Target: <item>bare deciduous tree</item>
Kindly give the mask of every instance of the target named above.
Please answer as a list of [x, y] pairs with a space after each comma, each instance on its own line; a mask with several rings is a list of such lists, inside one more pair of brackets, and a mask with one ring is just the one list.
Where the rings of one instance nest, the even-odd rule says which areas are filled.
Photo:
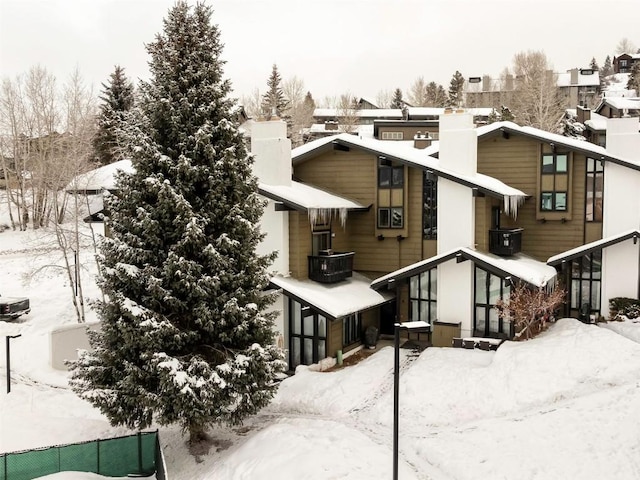
[[415, 107], [422, 107], [427, 106], [426, 89], [426, 83], [423, 77], [421, 75], [413, 82], [409, 88], [407, 97], [409, 103]]
[[340, 95], [336, 109], [339, 125], [338, 127], [339, 131], [345, 133], [354, 133], [357, 131], [359, 124], [359, 119], [357, 107], [357, 99], [350, 93], [348, 92]]
[[619, 54], [627, 53], [628, 54], [632, 54], [636, 52], [636, 48], [633, 42], [631, 42], [628, 38], [624, 37], [619, 42], [616, 47], [616, 53]]
[[542, 287], [534, 288], [521, 281], [512, 288], [509, 299], [499, 299], [496, 306], [499, 316], [513, 323], [516, 332], [514, 337], [528, 339], [533, 337], [546, 328], [547, 323], [553, 319], [555, 312], [565, 299], [565, 291], [558, 287], [552, 290], [548, 290]]
[[564, 113], [562, 102], [557, 86], [556, 78], [544, 52], [540, 51], [519, 52], [514, 56], [513, 65], [513, 70], [515, 74], [515, 86], [512, 107], [517, 123], [541, 129], [547, 131], [557, 133]]

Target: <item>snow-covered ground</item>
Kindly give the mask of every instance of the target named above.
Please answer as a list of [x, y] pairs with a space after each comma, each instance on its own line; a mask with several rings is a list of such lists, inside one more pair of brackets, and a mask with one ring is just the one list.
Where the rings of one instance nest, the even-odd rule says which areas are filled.
[[[585, 325], [573, 319], [561, 319], [536, 340], [521, 343], [507, 342], [495, 352], [429, 348], [416, 358], [403, 349], [400, 388], [400, 478], [446, 480], [487, 479], [640, 479], [640, 324], [629, 321], [601, 326]], [[196, 458], [190, 455], [178, 427], [158, 428], [171, 479], [351, 479], [390, 479], [392, 470], [393, 350], [387, 346], [357, 365], [328, 373], [303, 369], [282, 383], [272, 404], [241, 427], [212, 429], [210, 433], [213, 441], [209, 454]], [[30, 297], [33, 311], [18, 322], [0, 322], [0, 336], [22, 334], [11, 342], [12, 392], [6, 395], [4, 339], [0, 345], [0, 452], [5, 452], [128, 434], [128, 429], [111, 427], [102, 415], [67, 389], [67, 374], [49, 366], [49, 332], [54, 326], [76, 322], [69, 283], [63, 270], [55, 267], [61, 259], [51, 236], [41, 232], [0, 232], [0, 295]], [[100, 295], [92, 279], [96, 270], [89, 245], [81, 255], [84, 295], [89, 299]], [[76, 474], [63, 474], [49, 478], [100, 478]], [[95, 319], [95, 314], [89, 310], [87, 319]], [[0, 225], [7, 220], [0, 214]]]

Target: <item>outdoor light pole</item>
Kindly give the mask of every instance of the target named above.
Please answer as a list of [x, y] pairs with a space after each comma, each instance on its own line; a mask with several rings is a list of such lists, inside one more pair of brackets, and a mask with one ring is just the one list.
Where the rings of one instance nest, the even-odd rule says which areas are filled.
[[10, 366], [10, 339], [21, 337], [21, 333], [17, 335], [5, 335], [6, 343], [6, 366], [7, 374], [6, 372], [7, 382], [7, 394], [10, 393], [11, 389]]
[[394, 401], [393, 424], [393, 480], [398, 480], [398, 459], [399, 427], [399, 380], [400, 358], [399, 352], [400, 348], [400, 330], [412, 331], [416, 333], [426, 333], [430, 332], [430, 324], [423, 321], [413, 321], [402, 324], [398, 323], [394, 323]]

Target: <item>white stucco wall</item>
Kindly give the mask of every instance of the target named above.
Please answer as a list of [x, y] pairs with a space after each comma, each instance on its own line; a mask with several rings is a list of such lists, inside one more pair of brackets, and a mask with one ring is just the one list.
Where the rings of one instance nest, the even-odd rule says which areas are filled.
[[438, 181], [438, 201], [439, 209], [438, 220], [437, 251], [438, 255], [460, 247], [475, 248], [475, 216], [474, 199], [470, 188], [440, 177]]
[[[254, 155], [254, 162], [253, 171], [259, 182], [271, 185], [291, 185], [292, 168], [291, 161], [291, 142], [287, 137], [287, 127], [285, 122], [281, 120], [273, 121], [256, 121], [251, 124], [251, 150]], [[274, 201], [269, 199], [261, 220], [261, 231], [267, 235], [256, 249], [259, 254], [266, 254], [275, 251], [279, 254], [268, 271], [285, 275], [289, 275], [289, 214], [285, 211], [275, 211]], [[283, 344], [286, 337], [283, 312], [285, 297], [279, 293], [275, 304], [271, 306], [270, 310], [279, 312], [275, 321], [276, 339], [277, 344]]]
[[640, 261], [640, 242], [634, 245], [633, 240], [630, 239], [607, 248], [603, 249], [602, 270], [601, 301], [601, 314], [606, 318], [609, 312], [609, 298], [621, 297], [638, 298], [640, 275], [639, 269]]
[[[640, 172], [608, 161], [605, 165], [604, 178], [603, 239], [632, 229], [640, 229]], [[621, 296], [635, 298], [639, 296], [640, 266], [640, 244], [634, 245], [632, 239], [622, 243], [603, 249], [602, 271], [601, 312], [606, 318], [609, 307], [609, 299]], [[607, 151], [612, 154], [640, 162], [640, 133], [638, 133], [638, 118], [607, 119]]]
[[438, 265], [437, 306], [437, 317], [439, 322], [455, 324], [461, 323], [461, 336], [470, 336], [472, 331], [473, 305], [473, 263], [470, 261], [465, 261], [457, 264], [455, 259]]

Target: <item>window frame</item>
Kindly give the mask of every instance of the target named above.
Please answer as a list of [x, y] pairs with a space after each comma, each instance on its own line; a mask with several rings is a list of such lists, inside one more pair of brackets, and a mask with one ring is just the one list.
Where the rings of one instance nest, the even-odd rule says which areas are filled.
[[557, 151], [553, 146], [551, 151], [542, 151], [540, 155], [539, 167], [537, 214], [537, 219], [559, 220], [568, 218], [571, 213], [571, 175], [572, 155], [572, 151]]
[[363, 332], [362, 327], [362, 315], [359, 312], [343, 317], [342, 347], [347, 347], [353, 345], [362, 341], [362, 336]]

